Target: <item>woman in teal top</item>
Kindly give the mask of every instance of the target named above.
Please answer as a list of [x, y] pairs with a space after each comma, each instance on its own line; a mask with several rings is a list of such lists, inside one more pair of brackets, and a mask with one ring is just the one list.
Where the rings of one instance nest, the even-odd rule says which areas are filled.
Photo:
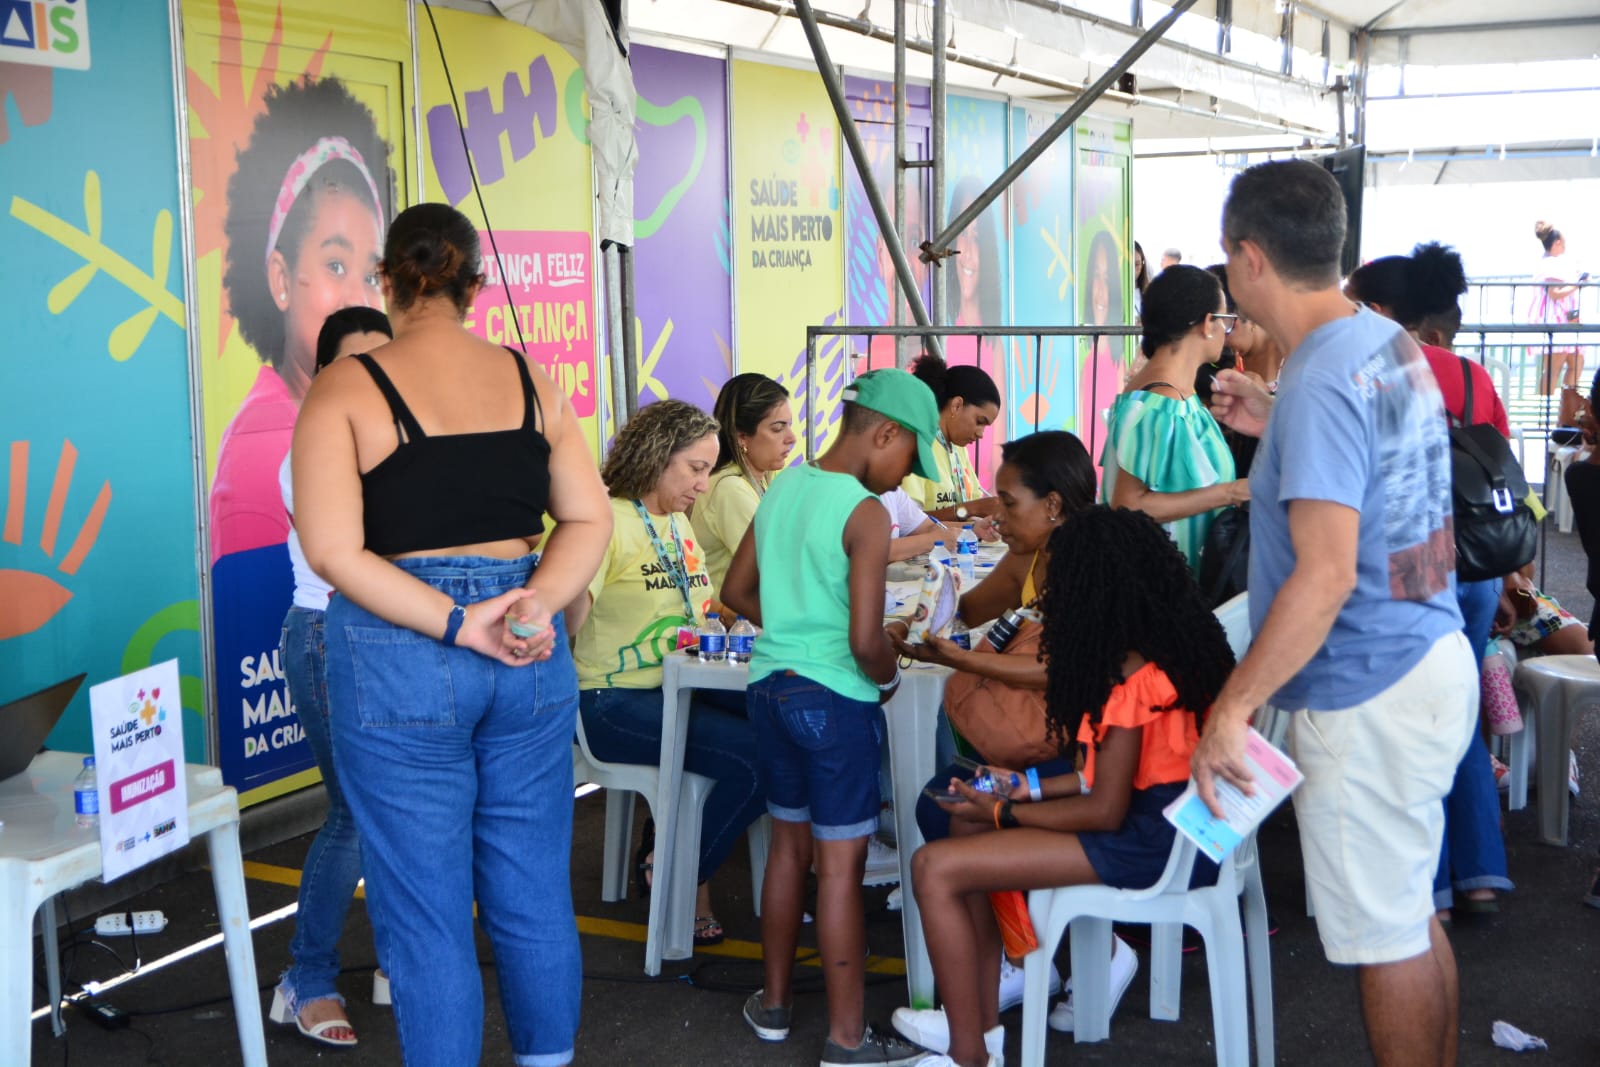
[[1231, 332], [1238, 318], [1228, 313], [1220, 282], [1207, 271], [1181, 264], [1161, 272], [1144, 293], [1142, 350], [1148, 361], [1112, 405], [1102, 462], [1101, 500], [1114, 506], [1142, 511], [1165, 526], [1193, 571], [1198, 571], [1201, 550], [1217, 509], [1249, 500], [1248, 481], [1237, 478], [1233, 459], [1221, 429], [1193, 390], [1199, 367], [1219, 359], [1226, 335]]

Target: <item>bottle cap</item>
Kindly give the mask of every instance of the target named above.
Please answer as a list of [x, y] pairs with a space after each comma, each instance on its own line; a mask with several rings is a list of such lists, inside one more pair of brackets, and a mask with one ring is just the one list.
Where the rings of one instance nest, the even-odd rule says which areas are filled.
[[938, 540], [934, 543], [936, 547], [944, 547], [945, 542], [941, 540]]
[[91, 755], [83, 757], [83, 766], [88, 767], [95, 765], [95, 757]]

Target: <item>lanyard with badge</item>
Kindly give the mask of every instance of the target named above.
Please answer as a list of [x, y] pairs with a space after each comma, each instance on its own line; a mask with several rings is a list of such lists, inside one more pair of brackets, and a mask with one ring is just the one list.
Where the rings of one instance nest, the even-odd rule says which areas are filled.
[[976, 497], [971, 491], [966, 475], [965, 468], [957, 456], [957, 449], [949, 443], [942, 430], [938, 433], [938, 441], [945, 448], [950, 465], [951, 475], [955, 483], [955, 488], [958, 494], [956, 503], [963, 503]]
[[632, 502], [648, 534], [660, 566], [671, 579], [681, 595], [687, 624], [678, 628], [677, 648], [682, 648], [692, 644], [699, 638], [696, 623], [697, 617], [690, 592], [690, 576], [688, 571], [684, 547], [674, 516], [668, 515], [669, 527], [677, 554], [676, 559], [670, 557], [649, 513], [640, 501], [635, 498]]

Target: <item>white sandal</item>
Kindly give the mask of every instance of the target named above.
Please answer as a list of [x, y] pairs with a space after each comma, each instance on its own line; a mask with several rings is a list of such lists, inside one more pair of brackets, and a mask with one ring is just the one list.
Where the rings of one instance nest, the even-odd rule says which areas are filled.
[[335, 1038], [328, 1036], [328, 1031], [342, 1029], [355, 1033], [348, 1018], [338, 1018], [323, 1021], [308, 1028], [301, 1020], [297, 1012], [292, 1012], [280, 986], [275, 992], [269, 1015], [270, 1021], [282, 1025], [292, 1025], [303, 1035], [313, 1041], [332, 1047], [342, 1048], [355, 1046], [358, 1042], [357, 1037]]

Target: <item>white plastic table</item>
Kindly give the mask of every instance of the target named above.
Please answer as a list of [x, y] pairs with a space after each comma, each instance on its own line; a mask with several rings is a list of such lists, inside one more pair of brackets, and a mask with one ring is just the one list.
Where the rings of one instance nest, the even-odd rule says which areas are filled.
[[[32, 931], [33, 915], [54, 896], [102, 875], [99, 830], [76, 827], [72, 785], [82, 766], [82, 755], [47, 751], [35, 757], [27, 771], [0, 784], [0, 934], [0, 1064], [31, 1063]], [[223, 784], [220, 770], [212, 766], [186, 765], [190, 835], [207, 841], [242, 1054], [245, 1067], [264, 1067], [267, 1063], [238, 832], [239, 812], [235, 790]], [[54, 962], [55, 929], [50, 922], [45, 937], [52, 1005], [60, 1005], [60, 982]]]
[[[911, 890], [911, 856], [923, 842], [914, 811], [921, 791], [936, 770], [937, 715], [946, 681], [951, 672], [948, 668], [919, 664], [904, 670], [901, 687], [885, 707], [903, 902], [902, 915], [909, 994], [914, 1007], [932, 1007], [933, 973], [923, 941], [920, 914]], [[676, 651], [664, 661], [662, 741], [658, 798], [655, 806], [657, 870], [664, 857], [676, 857], [677, 801], [682, 781], [692, 689], [744, 690], [748, 682], [748, 666], [702, 662]], [[662, 958], [680, 959], [692, 956], [693, 894], [663, 892], [659, 885], [652, 894], [646, 948], [646, 974], [659, 975]], [[692, 884], [696, 871], [672, 869], [668, 875], [673, 885]], [[669, 897], [676, 894], [684, 903], [669, 908]]]

